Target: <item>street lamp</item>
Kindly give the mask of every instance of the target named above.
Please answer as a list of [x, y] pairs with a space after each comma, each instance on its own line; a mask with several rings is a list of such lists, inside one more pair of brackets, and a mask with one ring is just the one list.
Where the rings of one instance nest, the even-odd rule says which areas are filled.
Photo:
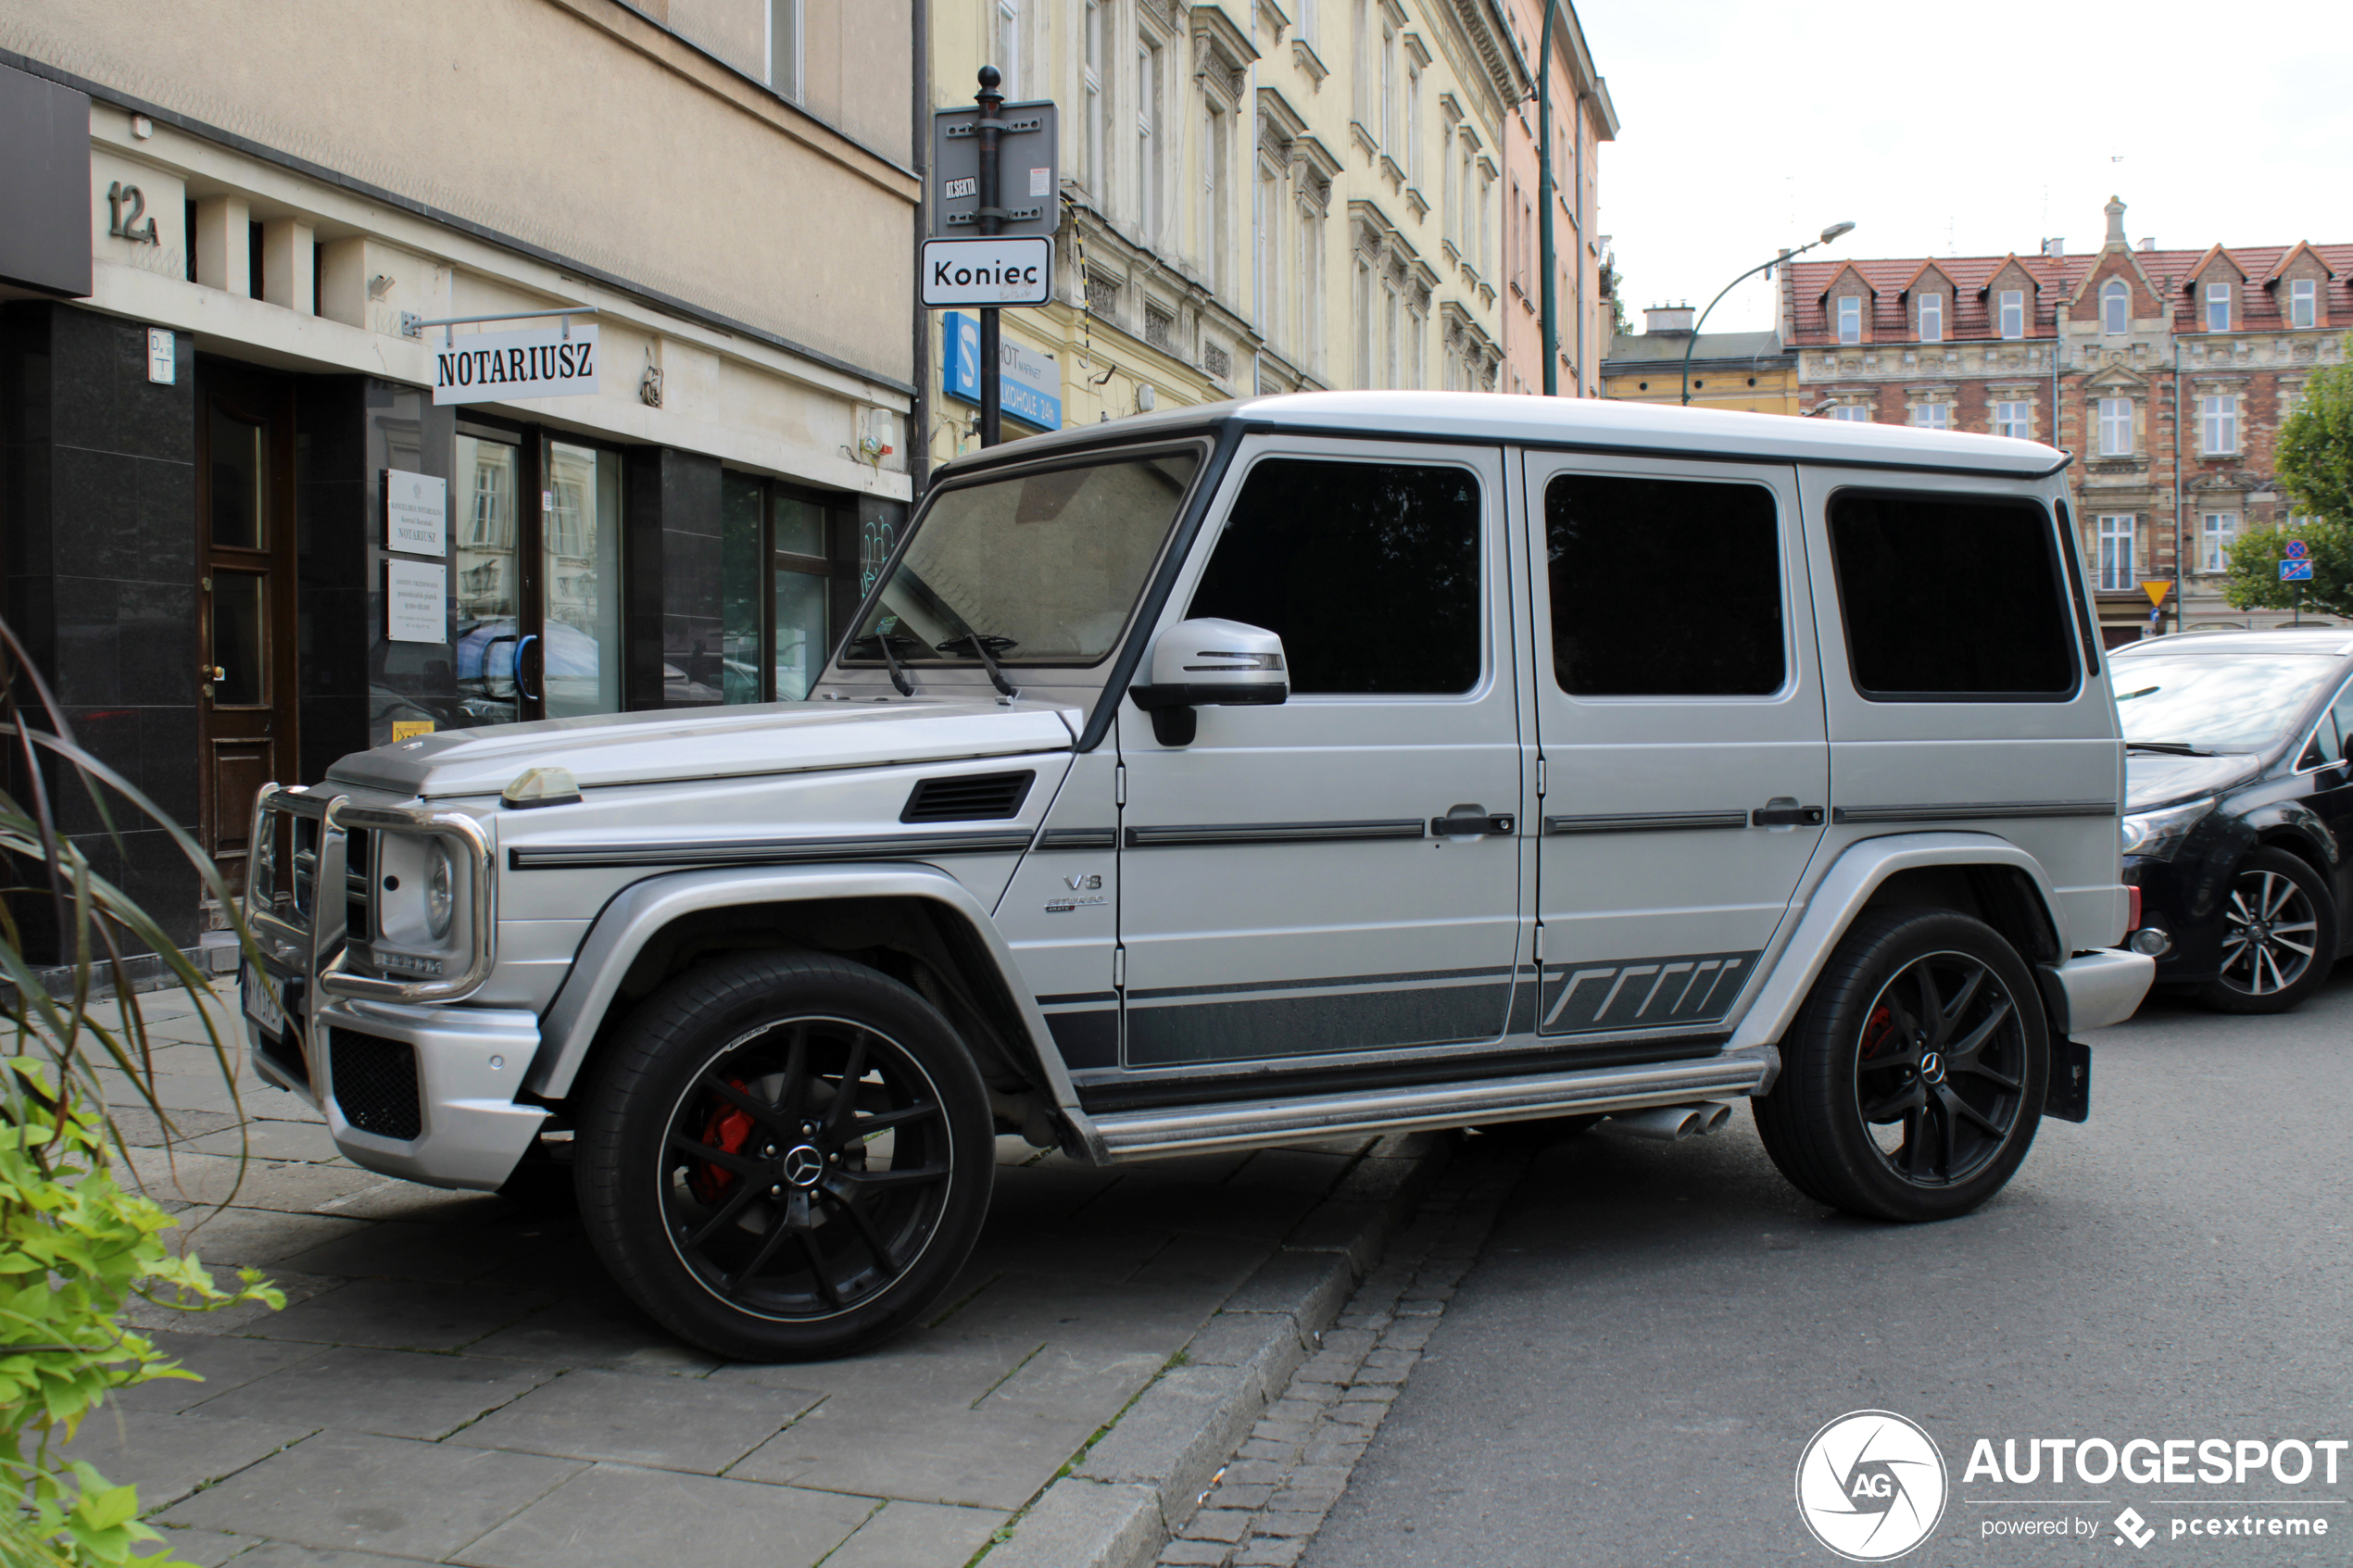
[[1682, 367], [1680, 403], [1687, 407], [1690, 402], [1690, 361], [1700, 330], [1715, 305], [1741, 282], [1759, 272], [1769, 273], [1771, 270], [1811, 249], [1830, 243], [1854, 230], [1856, 225], [1851, 221], [1838, 221], [1823, 229], [1816, 242], [1784, 252], [1766, 263], [1743, 272], [1722, 290], [1701, 314], [1687, 343]]

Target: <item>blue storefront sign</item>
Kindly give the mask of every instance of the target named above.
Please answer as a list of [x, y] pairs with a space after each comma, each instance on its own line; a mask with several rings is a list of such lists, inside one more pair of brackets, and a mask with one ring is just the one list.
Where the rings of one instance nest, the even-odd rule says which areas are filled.
[[[1063, 428], [1059, 367], [1054, 358], [1022, 346], [1007, 336], [1000, 337], [1002, 408], [1005, 415], [1046, 431]], [[945, 313], [943, 389], [946, 395], [976, 405], [979, 400], [980, 371], [979, 320], [975, 314], [952, 310]]]

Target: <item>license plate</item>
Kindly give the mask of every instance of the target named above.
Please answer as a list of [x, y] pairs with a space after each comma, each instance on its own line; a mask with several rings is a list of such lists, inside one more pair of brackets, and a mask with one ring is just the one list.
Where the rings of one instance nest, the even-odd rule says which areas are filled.
[[247, 964], [241, 981], [245, 1010], [257, 1023], [264, 1034], [273, 1036], [283, 1034], [287, 1026], [287, 1017], [283, 1008], [272, 996], [261, 974]]

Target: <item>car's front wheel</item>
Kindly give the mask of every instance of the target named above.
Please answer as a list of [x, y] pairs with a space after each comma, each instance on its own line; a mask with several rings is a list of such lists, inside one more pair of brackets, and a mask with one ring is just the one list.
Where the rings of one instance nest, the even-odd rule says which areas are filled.
[[1771, 1093], [1752, 1102], [1759, 1134], [1770, 1157], [1791, 1183], [1819, 1202], [1865, 1215], [1907, 1223], [1948, 1218], [1969, 1211], [2001, 1190], [2022, 1161], [2039, 1123], [2050, 1068], [2047, 1029], [2032, 974], [2002, 935], [1974, 919], [1943, 909], [1889, 909], [1866, 911], [1837, 947], [1783, 1042], [1783, 1070]]
[[673, 981], [641, 1005], [605, 1050], [578, 1122], [576, 1171], [583, 1220], [601, 1260], [634, 1300], [681, 1336], [723, 1354], [752, 1361], [806, 1360], [847, 1353], [905, 1327], [949, 1286], [969, 1254], [985, 1216], [993, 1173], [993, 1123], [981, 1077], [950, 1023], [912, 989], [867, 967], [826, 955], [763, 952], [714, 960]]
[[2337, 944], [2337, 914], [2324, 879], [2299, 857], [2277, 848], [2259, 846], [2236, 869], [2222, 906], [2224, 926], [2220, 973], [2198, 987], [2198, 997], [2212, 1009], [2233, 1013], [2271, 1013], [2294, 1008], [2317, 992], [2327, 981]]

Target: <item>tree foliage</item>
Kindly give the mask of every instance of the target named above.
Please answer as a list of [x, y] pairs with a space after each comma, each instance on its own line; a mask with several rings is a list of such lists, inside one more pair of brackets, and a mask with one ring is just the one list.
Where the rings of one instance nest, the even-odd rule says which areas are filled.
[[[2308, 378], [2297, 409], [2283, 423], [2273, 460], [2277, 483], [2286, 490], [2300, 519], [2293, 534], [2283, 525], [2246, 533], [2228, 551], [2225, 596], [2240, 608], [2304, 609], [2353, 618], [2353, 362], [2316, 370]], [[2278, 565], [2290, 537], [2305, 540], [2312, 563], [2312, 579], [2304, 583], [2281, 582]]]

